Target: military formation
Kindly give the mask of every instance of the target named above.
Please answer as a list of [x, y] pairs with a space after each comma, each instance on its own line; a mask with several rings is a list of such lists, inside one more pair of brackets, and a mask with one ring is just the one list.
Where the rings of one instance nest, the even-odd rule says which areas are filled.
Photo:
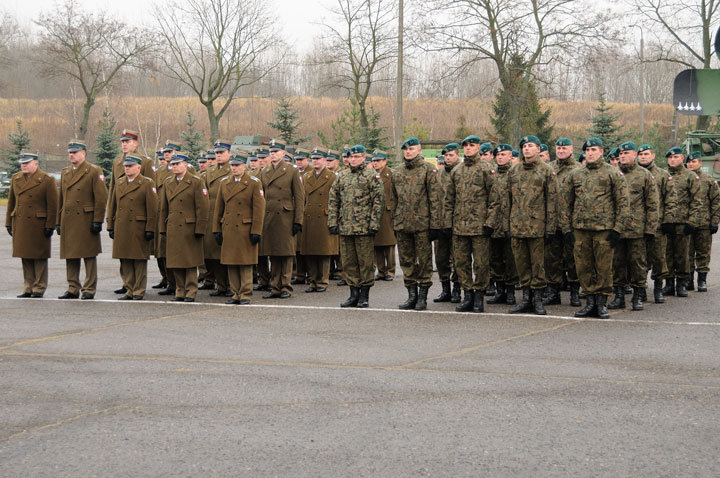
[[[387, 152], [356, 145], [342, 150], [289, 148], [275, 139], [253, 151], [234, 151], [230, 141], [220, 140], [198, 159], [197, 171], [178, 141], [168, 140], [154, 161], [138, 153], [138, 132], [124, 130], [120, 138], [123, 153], [114, 160], [108, 182], [100, 168], [88, 162], [86, 144], [75, 139], [67, 145], [69, 164], [62, 172], [58, 189], [53, 178], [38, 168], [38, 155], [24, 152], [19, 159], [21, 170], [12, 177], [5, 225], [13, 241], [13, 256], [22, 259], [24, 287], [19, 297], [38, 298], [45, 294], [52, 234], [60, 235], [60, 258], [66, 261], [67, 289], [60, 299], [93, 299], [97, 290], [97, 256], [102, 252], [100, 238], [103, 222], [112, 241], [112, 257], [119, 260], [119, 300], [143, 300], [147, 289], [147, 262], [154, 254], [162, 280], [152, 287], [174, 301], [193, 302], [203, 289], [236, 305], [250, 304], [255, 290], [265, 299], [288, 299], [295, 293], [293, 285], [306, 284], [305, 294], [326, 292], [332, 279], [349, 287], [349, 297], [339, 306], [369, 308], [371, 288], [377, 280], [392, 281], [396, 275], [396, 253], [408, 295], [398, 308], [404, 310], [426, 310], [435, 265], [442, 289], [433, 302], [454, 302], [456, 311], [483, 313], [487, 304], [507, 304], [509, 313], [547, 314], [546, 306], [561, 304], [561, 291], [569, 290], [569, 304], [580, 308], [574, 316], [608, 318], [610, 309], [624, 309], [628, 293], [632, 310], [642, 310], [647, 298], [647, 277], [653, 281], [653, 301], [661, 305], [669, 294], [687, 298], [689, 290], [706, 291], [712, 241], [720, 220], [720, 189], [716, 181], [701, 171], [701, 157], [673, 146], [666, 154], [668, 169], [658, 167], [653, 145], [625, 142], [609, 151], [599, 138], [587, 138], [577, 161], [572, 140], [562, 137], [555, 142], [555, 159], [537, 136], [525, 135], [516, 149], [509, 145], [484, 142], [475, 134], [444, 146], [435, 164], [425, 159], [419, 139], [411, 136], [402, 145], [402, 161], [391, 170]], [[85, 265], [84, 282], [80, 281], [80, 263]]]

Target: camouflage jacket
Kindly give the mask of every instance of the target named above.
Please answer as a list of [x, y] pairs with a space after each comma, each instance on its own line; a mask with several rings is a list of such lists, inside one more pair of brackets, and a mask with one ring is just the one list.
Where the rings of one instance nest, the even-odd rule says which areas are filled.
[[659, 197], [653, 176], [650, 172], [636, 163], [628, 165], [620, 164], [620, 169], [624, 175], [628, 191], [628, 206], [633, 219], [628, 223], [628, 227], [620, 231], [623, 238], [632, 239], [642, 238], [644, 234], [655, 234], [659, 226]]
[[671, 193], [668, 185], [669, 173], [664, 169], [658, 167], [654, 161], [647, 166], [641, 165], [641, 166], [646, 168], [651, 174], [655, 182], [658, 193], [659, 201], [658, 211], [659, 219], [659, 224], [664, 224], [665, 210], [671, 210], [675, 208], [676, 200], [675, 196]]
[[430, 229], [443, 229], [445, 222], [442, 211], [443, 189], [438, 179], [438, 171], [419, 154], [414, 160], [404, 161], [402, 165], [392, 170], [392, 180], [393, 202], [395, 206], [393, 213], [393, 227], [394, 231], [413, 232], [426, 231]]
[[454, 167], [450, 175], [450, 180], [446, 189], [445, 216], [448, 221], [447, 227], [452, 227], [453, 234], [465, 236], [480, 236], [484, 225], [494, 227], [488, 220], [489, 198], [496, 173], [490, 166], [476, 155], [475, 157], [466, 157], [464, 162]]
[[663, 223], [684, 224], [689, 224], [695, 227], [701, 226], [702, 206], [701, 195], [700, 178], [693, 172], [687, 169], [683, 164], [675, 168], [669, 167], [668, 170], [669, 174], [668, 183], [670, 194], [674, 195], [675, 202], [674, 207], [666, 209]]
[[700, 227], [704, 229], [708, 229], [710, 224], [718, 224], [720, 221], [720, 188], [717, 182], [710, 176], [702, 171], [698, 171], [700, 179], [700, 185], [701, 189], [700, 194], [702, 205], [700, 219]]
[[[559, 213], [560, 208], [564, 191], [568, 188], [570, 173], [575, 169], [583, 166], [576, 161], [574, 157], [571, 156], [563, 160], [559, 159], [549, 163], [556, 175], [558, 190], [558, 199], [556, 211]], [[558, 220], [558, 231], [560, 228], [560, 224]]]
[[505, 199], [510, 215], [510, 232], [512, 237], [525, 238], [535, 238], [555, 234], [557, 227], [557, 183], [555, 174], [550, 166], [539, 160], [535, 162], [527, 162], [523, 161], [511, 167], [508, 173], [508, 185]]
[[574, 169], [570, 174], [567, 188], [562, 196], [560, 212], [561, 228], [564, 234], [575, 229], [598, 231], [614, 229], [619, 232], [625, 228], [629, 219], [627, 185], [621, 172], [600, 159], [592, 163], [588, 162], [585, 166]]
[[509, 162], [503, 165], [498, 165], [490, 194], [488, 212], [489, 217], [487, 222], [493, 227], [494, 231], [491, 238], [504, 238], [505, 232], [510, 231], [510, 215], [508, 206], [508, 202], [504, 200], [507, 196], [508, 180], [508, 172], [513, 164]]
[[346, 172], [339, 174], [330, 188], [328, 210], [328, 227], [338, 226], [340, 235], [366, 235], [373, 231], [379, 231], [384, 207], [385, 207], [384, 188], [379, 174], [363, 164], [356, 168], [348, 168]]

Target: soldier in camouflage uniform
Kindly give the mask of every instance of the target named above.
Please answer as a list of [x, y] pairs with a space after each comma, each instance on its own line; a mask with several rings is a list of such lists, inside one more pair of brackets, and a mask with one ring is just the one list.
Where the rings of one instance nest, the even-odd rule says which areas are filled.
[[493, 160], [494, 159], [492, 153], [493, 147], [491, 142], [485, 142], [480, 145], [480, 152], [479, 150], [480, 159], [484, 161], [490, 165], [494, 170], [495, 164]]
[[549, 147], [545, 144], [541, 144], [540, 147], [540, 152], [538, 156], [539, 160], [547, 164], [550, 160]]
[[412, 137], [404, 141], [402, 148], [405, 162], [392, 171], [392, 186], [394, 210], [393, 217], [393, 228], [396, 234], [400, 264], [404, 275], [404, 283], [408, 291], [408, 299], [397, 307], [404, 310], [410, 309], [423, 310], [427, 308], [427, 293], [432, 284], [432, 241], [438, 238], [443, 228], [442, 199], [442, 187], [438, 180], [436, 168], [425, 160], [421, 153], [421, 146], [418, 138]]
[[489, 199], [494, 180], [495, 172], [488, 163], [480, 159], [479, 154], [481, 139], [474, 135], [470, 135], [461, 142], [464, 153], [464, 162], [453, 169], [446, 189], [445, 216], [449, 226], [446, 234], [452, 232], [453, 256], [463, 292], [463, 301], [455, 309], [459, 312], [484, 312], [484, 294], [489, 282], [490, 274], [489, 268], [490, 238], [494, 231], [488, 217]]
[[602, 140], [598, 138], [589, 138], [583, 145], [583, 150], [586, 155], [586, 166], [571, 171], [560, 209], [560, 216], [562, 228], [566, 241], [574, 246], [576, 268], [580, 283], [587, 295], [587, 305], [575, 313], [576, 317], [596, 316], [603, 319], [609, 318], [607, 307], [607, 298], [612, 292], [612, 262], [613, 250], [620, 238], [619, 232], [630, 219], [628, 207], [628, 198], [627, 187], [621, 172], [603, 161], [604, 150]]
[[512, 165], [512, 147], [507, 144], [499, 144], [493, 151], [494, 161], [497, 165], [497, 172], [491, 193], [492, 203], [491, 209], [496, 215], [494, 221], [494, 231], [491, 237], [490, 262], [491, 279], [496, 282], [496, 294], [487, 301], [488, 304], [502, 304], [515, 305], [515, 289], [518, 279], [510, 238], [510, 213], [507, 202], [495, 203], [507, 196], [508, 178], [508, 172]]
[[350, 297], [340, 306], [365, 308], [369, 307], [369, 290], [374, 284], [374, 235], [379, 231], [385, 202], [383, 185], [380, 176], [372, 169], [365, 166], [365, 147], [361, 145], [354, 145], [349, 160], [350, 167], [337, 177], [330, 188], [328, 226], [331, 234], [340, 235], [340, 252], [347, 282], [350, 287]]
[[663, 230], [668, 236], [668, 264], [669, 274], [666, 280], [666, 286], [663, 290], [663, 295], [676, 295], [680, 297], [688, 297], [687, 284], [690, 277], [689, 244], [692, 233], [701, 225], [702, 209], [700, 178], [684, 166], [685, 157], [682, 148], [676, 146], [670, 149], [666, 154], [670, 176], [667, 181], [677, 202], [674, 208], [665, 210], [664, 222], [661, 226]]
[[536, 136], [528, 135], [522, 138], [520, 143], [523, 159], [521, 163], [511, 167], [508, 173], [505, 203], [510, 215], [510, 231], [512, 248], [519, 279], [523, 294], [520, 302], [509, 310], [509, 313], [520, 313], [533, 310], [537, 315], [547, 315], [543, 305], [542, 292], [547, 284], [544, 267], [544, 249], [555, 234], [557, 229], [556, 207], [558, 202], [556, 177], [550, 166], [540, 160], [539, 155], [541, 142]]
[[[562, 284], [566, 279], [570, 289], [570, 305], [577, 307], [581, 305], [579, 297], [579, 283], [575, 267], [572, 247], [565, 243], [559, 224], [558, 229], [545, 250], [545, 266], [548, 283], [548, 293], [544, 305], [556, 305], [561, 303], [560, 290]], [[555, 142], [556, 152], [556, 161], [549, 163], [556, 175], [558, 186], [558, 209], [559, 211], [560, 198], [568, 186], [568, 180], [571, 172], [581, 166], [573, 157], [573, 144], [569, 138], [560, 138]]]
[[[707, 275], [709, 268], [712, 240], [712, 235], [717, 233], [720, 220], [720, 189], [717, 182], [707, 174], [701, 171], [702, 162], [700, 152], [692, 152], [687, 162], [687, 168], [700, 176], [700, 197], [702, 202], [701, 215], [698, 229], [691, 235], [689, 249], [691, 272], [690, 285], [692, 285], [692, 272], [697, 270], [697, 292], [707, 292]], [[694, 290], [691, 286], [687, 290]]]
[[631, 300], [632, 310], [643, 310], [641, 291], [645, 289], [647, 276], [646, 245], [648, 239], [655, 235], [659, 225], [659, 199], [654, 179], [648, 170], [637, 165], [637, 145], [629, 140], [619, 146], [620, 168], [624, 176], [628, 191], [628, 198], [629, 210], [633, 212], [633, 220], [628, 223], [628, 227], [621, 230], [621, 238], [614, 252], [613, 265], [613, 286], [615, 297], [608, 305], [608, 309], [618, 309], [625, 308], [625, 296], [624, 289], [629, 284], [633, 289], [633, 295]]
[[[433, 302], [445, 302], [460, 303], [460, 288], [456, 272], [452, 258], [452, 244], [451, 235], [442, 234], [433, 242], [434, 250], [435, 262], [442, 288], [440, 295], [433, 299]], [[450, 177], [451, 172], [460, 162], [459, 150], [460, 146], [458, 143], [449, 143], [441, 150], [444, 161], [444, 167], [438, 173], [438, 178], [443, 190], [443, 206], [445, 202], [445, 193]], [[453, 286], [451, 291], [451, 282], [452, 280]]]

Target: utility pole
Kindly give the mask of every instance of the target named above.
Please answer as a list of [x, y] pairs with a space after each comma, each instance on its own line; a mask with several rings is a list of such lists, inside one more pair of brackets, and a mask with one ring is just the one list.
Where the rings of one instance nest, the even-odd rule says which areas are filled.
[[402, 143], [403, 123], [403, 38], [404, 34], [403, 17], [403, 0], [399, 0], [398, 13], [398, 47], [397, 68], [396, 91], [395, 131], [395, 147], [396, 153], [399, 157], [400, 147]]
[[644, 72], [645, 68], [644, 61], [644, 33], [642, 27], [640, 27], [641, 32], [640, 47], [640, 127], [641, 141], [644, 142], [645, 138], [644, 136], [645, 128], [644, 105], [645, 103], [645, 76]]

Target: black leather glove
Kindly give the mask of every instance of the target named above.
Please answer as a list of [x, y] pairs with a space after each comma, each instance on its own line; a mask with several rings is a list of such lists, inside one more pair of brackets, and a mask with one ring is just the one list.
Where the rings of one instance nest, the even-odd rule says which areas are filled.
[[553, 235], [551, 234], [545, 234], [544, 237], [544, 242], [545, 244], [549, 244], [551, 243], [553, 239]]
[[620, 239], [620, 233], [614, 230], [611, 230], [608, 235], [607, 238], [611, 247], [614, 248], [616, 247]]
[[662, 232], [666, 234], [666, 235], [670, 235], [674, 233], [674, 224], [670, 223], [663, 223], [660, 228]]
[[108, 230], [109, 237], [112, 239], [114, 239], [114, 230]]
[[146, 241], [150, 241], [154, 239], [155, 236], [153, 231], [145, 231], [144, 233], [144, 237]]
[[484, 225], [482, 228], [482, 236], [485, 237], [491, 237], [494, 231], [495, 230], [491, 227], [487, 226]]
[[293, 223], [292, 228], [292, 235], [294, 236], [298, 234], [300, 232], [302, 232], [302, 225], [298, 223]]
[[568, 232], [564, 234], [564, 240], [567, 245], [571, 247], [573, 247], [575, 241], [573, 232]]
[[645, 240], [648, 241], [654, 239], [654, 234], [649, 233], [645, 233], [644, 236]]
[[684, 231], [683, 229], [684, 235], [690, 235], [694, 233], [696, 229], [695, 227], [690, 225], [691, 224], [684, 224]]
[[718, 224], [710, 224], [710, 226], [709, 226], [711, 234], [716, 234], [718, 231]]
[[194, 237], [197, 239], [203, 238], [204, 236], [204, 234], [202, 233], [194, 233]]
[[504, 233], [504, 237], [506, 240], [510, 240], [511, 239], [511, 235], [510, 231], [505, 231]]
[[92, 222], [91, 224], [90, 231], [91, 233], [96, 235], [100, 233], [102, 229], [102, 223], [100, 222]]
[[223, 237], [222, 232], [214, 232], [213, 234], [215, 241], [218, 245], [222, 245], [223, 241]]
[[261, 236], [257, 234], [250, 234], [250, 241], [252, 245], [258, 244], [260, 242]]
[[50, 238], [53, 234], [54, 233], [54, 229], [52, 228], [44, 228], [43, 231], [44, 235], [46, 238]]
[[6, 229], [9, 235], [12, 236], [12, 227], [10, 226], [6, 226]]
[[59, 237], [61, 234], [61, 226], [59, 225], [57, 226], [56, 227], [56, 232]]
[[339, 234], [339, 230], [337, 226], [330, 226], [329, 229], [329, 233], [332, 235], [337, 235]]
[[440, 239], [439, 238], [441, 234], [441, 230], [439, 229], [429, 229], [429, 238], [430, 242], [432, 242], [438, 239]]
[[378, 232], [378, 230], [374, 229], [370, 229], [368, 232], [369, 235], [374, 237]]
[[452, 237], [452, 232], [453, 232], [452, 228], [446, 228], [442, 230], [443, 234], [447, 239], [451, 239]]

